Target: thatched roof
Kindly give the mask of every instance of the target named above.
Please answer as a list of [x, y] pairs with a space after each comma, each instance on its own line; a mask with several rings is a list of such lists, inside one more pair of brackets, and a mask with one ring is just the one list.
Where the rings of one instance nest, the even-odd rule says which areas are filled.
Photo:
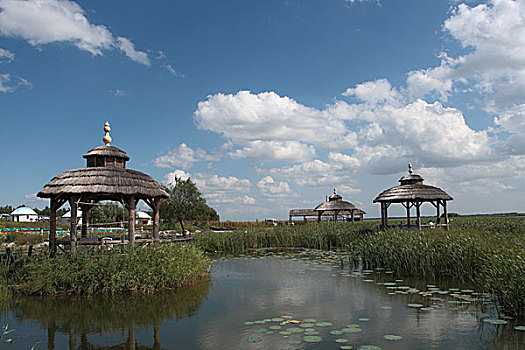
[[315, 208], [314, 210], [319, 211], [346, 211], [359, 210], [356, 206], [349, 202], [341, 200], [336, 200], [338, 201], [330, 201], [322, 203]]
[[379, 202], [392, 202], [396, 203], [410, 201], [417, 201], [450, 200], [454, 199], [445, 192], [439, 188], [422, 184], [417, 184], [400, 185], [393, 187], [384, 191], [373, 200], [374, 203]]
[[[291, 209], [289, 212], [289, 216], [300, 216], [317, 217], [319, 212], [314, 209]], [[354, 215], [362, 215], [367, 213], [360, 209], [356, 209], [355, 211], [354, 209]], [[327, 213], [323, 213], [322, 217], [331, 217], [331, 214]]]
[[98, 146], [92, 149], [82, 156], [87, 159], [87, 158], [93, 156], [100, 156], [111, 157], [122, 158], [126, 160], [126, 161], [130, 159], [128, 155], [122, 150], [116, 147], [107, 145], [102, 145], [104, 146]]
[[85, 168], [70, 170], [56, 176], [37, 194], [38, 197], [45, 198], [50, 198], [59, 195], [70, 195], [70, 194], [102, 196], [107, 195], [111, 196], [116, 195], [134, 195], [138, 198], [148, 198], [155, 197], [168, 198], [169, 196], [162, 188], [159, 183], [150, 176], [141, 172], [129, 169], [109, 167], [91, 167]]

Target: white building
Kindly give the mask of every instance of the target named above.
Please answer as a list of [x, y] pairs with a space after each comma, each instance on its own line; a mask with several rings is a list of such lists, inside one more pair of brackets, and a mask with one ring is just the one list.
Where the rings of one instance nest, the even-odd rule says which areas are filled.
[[37, 222], [38, 220], [38, 215], [33, 209], [26, 207], [21, 207], [16, 209], [10, 214], [11, 220], [11, 221], [22, 222]]
[[136, 223], [138, 224], [149, 225], [153, 225], [152, 218], [148, 213], [141, 211], [137, 211], [136, 214]]
[[[64, 227], [65, 226], [69, 225], [71, 218], [71, 210], [68, 211], [68, 212], [64, 214], [61, 218], [61, 223]], [[82, 212], [81, 210], [77, 210], [77, 225], [81, 225], [82, 223]]]

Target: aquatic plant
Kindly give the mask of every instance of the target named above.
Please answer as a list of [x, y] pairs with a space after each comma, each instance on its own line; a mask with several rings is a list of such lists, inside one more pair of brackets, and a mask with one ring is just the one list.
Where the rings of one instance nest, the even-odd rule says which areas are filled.
[[52, 259], [45, 255], [20, 258], [7, 267], [5, 284], [10, 292], [28, 295], [63, 294], [108, 294], [128, 292], [148, 292], [179, 287], [192, 284], [206, 276], [210, 266], [209, 260], [202, 251], [191, 245], [165, 245], [142, 247], [126, 247], [122, 251], [118, 250], [109, 251], [96, 255], [81, 251], [74, 255], [70, 254], [62, 254]]
[[230, 254], [243, 254], [252, 249], [275, 247], [300, 247], [327, 250], [337, 249], [344, 252], [345, 258], [352, 262], [360, 261], [369, 268], [386, 267], [397, 273], [431, 279], [450, 279], [459, 280], [472, 284], [477, 290], [495, 295], [506, 314], [525, 318], [525, 218], [455, 218], [451, 230], [431, 229], [420, 231], [395, 228], [384, 231], [379, 230], [377, 223], [371, 222], [324, 224], [310, 224], [291, 226], [265, 227], [249, 227], [226, 233], [203, 232], [195, 236], [194, 244], [208, 252], [214, 252]]

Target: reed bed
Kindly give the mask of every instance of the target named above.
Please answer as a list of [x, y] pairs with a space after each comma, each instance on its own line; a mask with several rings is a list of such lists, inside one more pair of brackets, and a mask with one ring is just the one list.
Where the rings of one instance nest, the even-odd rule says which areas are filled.
[[217, 233], [209, 232], [197, 234], [193, 242], [205, 251], [232, 254], [240, 254], [252, 249], [274, 247], [299, 247], [329, 250], [333, 249], [344, 250], [349, 260], [354, 261], [360, 259], [367, 267], [386, 267], [400, 274], [421, 277], [429, 280], [446, 279], [459, 280], [472, 284], [477, 290], [494, 294], [507, 314], [519, 317], [525, 317], [525, 218], [485, 218], [481, 219], [469, 218], [455, 218], [453, 228], [449, 231], [441, 229], [430, 229], [422, 231], [395, 228], [384, 231], [379, 230], [377, 223], [365, 222], [361, 223], [315, 224], [267, 228], [248, 228], [227, 233]]
[[206, 277], [210, 267], [210, 261], [201, 250], [191, 244], [181, 245], [167, 245], [143, 247], [127, 247], [122, 250], [107, 251], [97, 255], [93, 255], [88, 252], [81, 251], [76, 254], [62, 254], [52, 259], [45, 255], [21, 258], [14, 261], [4, 260], [0, 268], [0, 274], [3, 280], [0, 289], [15, 294], [32, 295], [75, 294], [79, 295], [108, 294], [135, 292], [144, 293], [190, 285]]

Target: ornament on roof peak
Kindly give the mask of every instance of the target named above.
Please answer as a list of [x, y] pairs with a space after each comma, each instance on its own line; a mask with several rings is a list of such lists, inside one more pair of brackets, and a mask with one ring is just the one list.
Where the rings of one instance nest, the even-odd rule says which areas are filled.
[[104, 129], [105, 133], [105, 136], [103, 137], [103, 141], [106, 146], [109, 146], [112, 140], [112, 139], [109, 134], [109, 133], [111, 130], [108, 120], [107, 122], [106, 120]]
[[408, 165], [409, 170], [409, 174], [413, 174], [412, 165], [410, 162]]

